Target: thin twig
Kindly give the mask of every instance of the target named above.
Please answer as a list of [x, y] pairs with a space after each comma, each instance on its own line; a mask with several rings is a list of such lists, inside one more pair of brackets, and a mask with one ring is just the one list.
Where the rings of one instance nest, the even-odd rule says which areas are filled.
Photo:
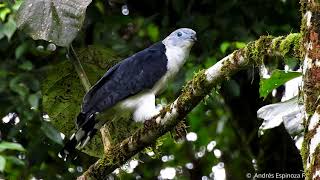
[[85, 72], [77, 55], [72, 45], [72, 44], [70, 45], [71, 53], [70, 53], [68, 48], [68, 54], [72, 55], [71, 56], [71, 58], [69, 55], [69, 59], [73, 65], [78, 75], [85, 90], [87, 93], [90, 90], [91, 86], [91, 85]]

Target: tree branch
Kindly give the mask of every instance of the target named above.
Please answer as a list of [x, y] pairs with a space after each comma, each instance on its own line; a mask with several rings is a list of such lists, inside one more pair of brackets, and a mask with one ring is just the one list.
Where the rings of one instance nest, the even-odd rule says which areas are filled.
[[105, 153], [103, 158], [99, 160], [88, 169], [79, 179], [103, 179], [117, 168], [123, 164], [133, 156], [145, 148], [151, 145], [158, 138], [174, 128], [177, 123], [181, 120], [207, 95], [211, 92], [213, 88], [221, 82], [230, 78], [230, 76], [242, 69], [254, 66], [260, 66], [263, 62], [264, 56], [275, 56], [273, 55], [300, 57], [300, 34], [290, 34], [287, 36], [276, 37], [268, 36], [263, 36], [254, 42], [248, 43], [246, 47], [235, 51], [218, 62], [213, 66], [196, 74], [192, 80], [188, 82], [177, 99], [172, 103], [162, 110], [160, 114], [150, 120], [149, 121], [148, 126], [145, 126], [139, 129], [130, 137], [115, 145]]

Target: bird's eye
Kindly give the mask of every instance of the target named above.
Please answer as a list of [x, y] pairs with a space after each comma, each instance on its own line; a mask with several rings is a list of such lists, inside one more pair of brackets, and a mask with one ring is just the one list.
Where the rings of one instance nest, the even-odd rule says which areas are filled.
[[182, 35], [181, 31], [180, 33], [179, 31], [177, 34], [178, 37], [181, 37]]

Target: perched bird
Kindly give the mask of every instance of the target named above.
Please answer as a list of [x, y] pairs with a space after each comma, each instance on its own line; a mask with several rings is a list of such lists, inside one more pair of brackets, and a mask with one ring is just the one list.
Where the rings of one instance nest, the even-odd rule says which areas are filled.
[[161, 109], [155, 105], [155, 100], [156, 96], [163, 91], [167, 84], [177, 73], [184, 63], [189, 54], [190, 50], [196, 39], [196, 32], [188, 28], [181, 28], [173, 32], [162, 41], [155, 44], [123, 60], [108, 70], [104, 75], [90, 90], [84, 97], [81, 111], [77, 117], [76, 122], [77, 130], [66, 143], [64, 148], [60, 153], [64, 158], [78, 147], [83, 147], [107, 121], [99, 120], [94, 119], [98, 113], [103, 113], [106, 118], [110, 121], [120, 119], [128, 114], [132, 115], [134, 121], [143, 122], [158, 114]]

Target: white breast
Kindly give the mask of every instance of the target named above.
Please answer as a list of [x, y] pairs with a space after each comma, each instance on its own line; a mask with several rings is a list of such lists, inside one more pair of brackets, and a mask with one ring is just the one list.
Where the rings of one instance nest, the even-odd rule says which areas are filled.
[[166, 55], [168, 60], [167, 67], [167, 71], [165, 75], [159, 80], [153, 88], [152, 91], [155, 95], [160, 93], [166, 86], [169, 80], [170, 81], [176, 75], [186, 61], [186, 58], [189, 54], [189, 50], [183, 48], [175, 47], [174, 46], [170, 47], [166, 46]]

